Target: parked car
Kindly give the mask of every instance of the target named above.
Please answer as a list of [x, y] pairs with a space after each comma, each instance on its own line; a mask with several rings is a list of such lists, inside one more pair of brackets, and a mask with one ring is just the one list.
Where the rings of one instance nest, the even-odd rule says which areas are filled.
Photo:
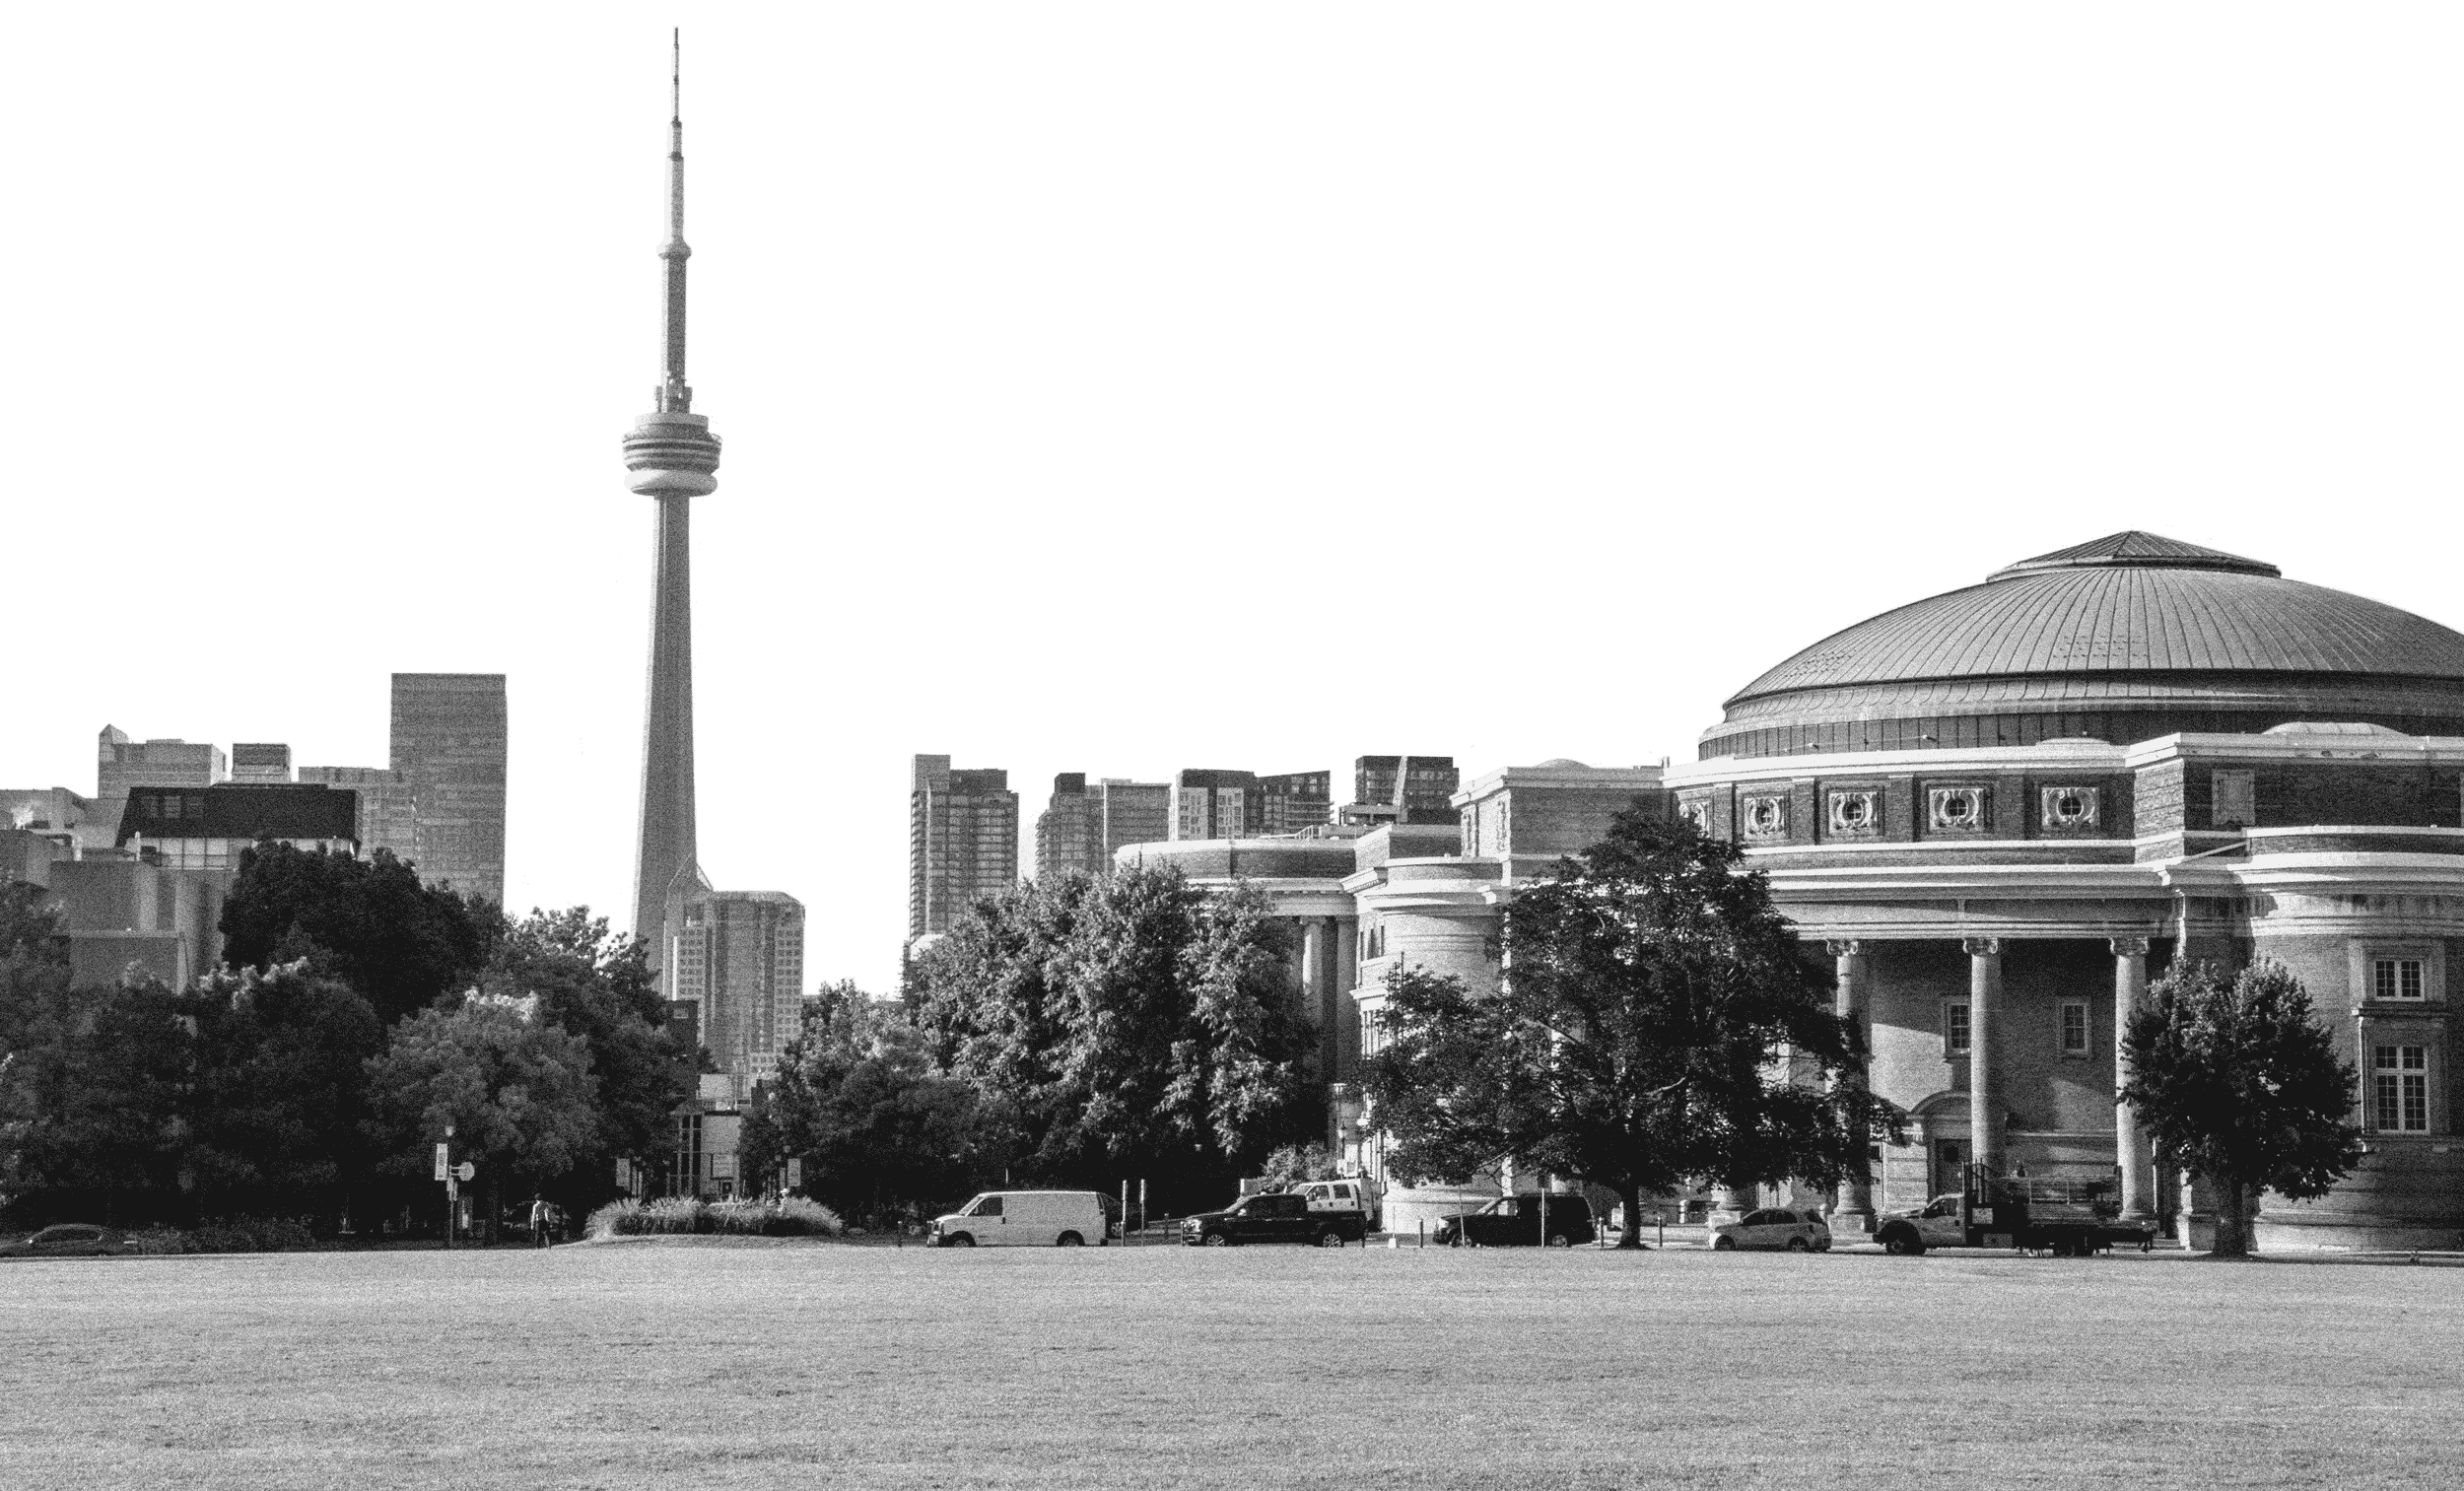
[[1446, 1217], [1439, 1222], [1431, 1240], [1442, 1246], [1534, 1246], [1565, 1247], [1595, 1242], [1597, 1235], [1588, 1202], [1581, 1194], [1552, 1194], [1545, 1197], [1536, 1193], [1502, 1196], [1474, 1212]]
[[1294, 1243], [1333, 1248], [1364, 1239], [1366, 1223], [1358, 1211], [1312, 1212], [1306, 1197], [1293, 1193], [1262, 1193], [1246, 1196], [1229, 1208], [1191, 1216], [1183, 1220], [1182, 1236], [1186, 1246], [1227, 1247], [1253, 1243]]
[[1822, 1252], [1831, 1249], [1831, 1234], [1819, 1211], [1788, 1208], [1764, 1208], [1751, 1211], [1732, 1221], [1713, 1221], [1708, 1227], [1710, 1246], [1717, 1251], [1747, 1249]]
[[1079, 1247], [1091, 1242], [1101, 1247], [1111, 1234], [1104, 1198], [1099, 1192], [1015, 1190], [980, 1193], [957, 1211], [934, 1218], [927, 1227], [926, 1245], [934, 1247], [1020, 1246]]
[[0, 1257], [32, 1257], [35, 1258], [118, 1255], [132, 1251], [124, 1236], [116, 1230], [90, 1224], [58, 1224], [43, 1229], [28, 1237], [0, 1244]]

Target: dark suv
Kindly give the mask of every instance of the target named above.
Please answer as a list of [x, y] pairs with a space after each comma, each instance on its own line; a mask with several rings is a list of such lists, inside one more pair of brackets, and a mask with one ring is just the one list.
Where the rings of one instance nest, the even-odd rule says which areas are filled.
[[1595, 1223], [1587, 1200], [1579, 1194], [1550, 1194], [1544, 1198], [1537, 1193], [1502, 1196], [1473, 1213], [1447, 1217], [1439, 1222], [1431, 1240], [1443, 1246], [1534, 1246], [1566, 1247], [1596, 1241]]
[[1298, 1194], [1268, 1193], [1248, 1195], [1228, 1209], [1189, 1216], [1182, 1223], [1183, 1242], [1189, 1246], [1222, 1247], [1254, 1243], [1296, 1243], [1335, 1248], [1365, 1238], [1365, 1222], [1358, 1212], [1311, 1211], [1306, 1197]]

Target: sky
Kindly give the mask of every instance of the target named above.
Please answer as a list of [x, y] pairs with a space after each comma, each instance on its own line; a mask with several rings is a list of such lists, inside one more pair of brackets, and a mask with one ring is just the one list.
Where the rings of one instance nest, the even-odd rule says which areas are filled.
[[2223, 548], [2464, 628], [2454, 558], [2464, 241], [2464, 11], [2442, 6], [950, 5], [44, 8], [13, 21], [3, 389], [18, 434], [4, 510], [17, 684], [0, 707], [0, 786], [94, 787], [94, 735], [289, 741], [302, 764], [383, 765], [391, 671], [506, 672], [512, 705], [508, 902], [629, 915], [654, 508], [626, 489], [618, 442], [655, 383], [669, 26], [684, 27], [694, 403], [726, 443], [719, 490], [693, 510], [701, 862], [721, 888], [787, 890], [807, 907], [806, 977], [891, 988], [905, 923], [907, 791], [915, 752], [1009, 771], [1027, 843], [1056, 772], [1158, 780], [1187, 766], [1337, 773], [1362, 754], [1450, 754], [1471, 775], [1555, 757], [1623, 766], [1689, 757], [1729, 694], [1819, 637], [2021, 558], [2130, 527]]

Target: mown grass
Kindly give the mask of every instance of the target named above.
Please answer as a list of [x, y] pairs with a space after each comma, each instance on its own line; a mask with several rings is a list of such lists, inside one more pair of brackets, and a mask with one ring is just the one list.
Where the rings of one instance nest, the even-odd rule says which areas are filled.
[[750, 1240], [638, 1242], [528, 1252], [155, 1258], [0, 1265], [0, 1485], [604, 1487], [1317, 1486], [1875, 1486], [1965, 1491], [2006, 1486], [2408, 1486], [2442, 1482], [2464, 1463], [2464, 1271], [2128, 1256], [2090, 1260], [1350, 1250], [938, 1252]]

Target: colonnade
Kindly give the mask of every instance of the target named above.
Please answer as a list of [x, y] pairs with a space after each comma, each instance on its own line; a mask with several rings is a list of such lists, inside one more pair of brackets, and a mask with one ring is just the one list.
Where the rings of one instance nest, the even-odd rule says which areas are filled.
[[[1961, 940], [1969, 965], [1967, 1075], [1970, 1158], [1999, 1173], [2009, 1162], [1996, 1047], [1999, 1025], [2004, 1014], [2003, 962], [2008, 938], [1984, 937]], [[2145, 937], [2107, 938], [2113, 961], [2113, 1074], [2116, 1093], [2129, 1078], [2123, 1037], [2147, 990], [2149, 940]], [[2143, 1221], [2154, 1216], [2154, 1171], [2147, 1140], [2130, 1106], [2117, 1104], [2115, 1115], [2115, 1157], [2120, 1176], [2120, 1207], [2123, 1218]], [[1834, 1012], [1870, 1033], [1871, 983], [1865, 942], [1841, 939], [1827, 944], [1835, 960]], [[1854, 1173], [1840, 1190], [1837, 1215], [1848, 1230], [1870, 1229], [1874, 1212], [1872, 1173]]]

